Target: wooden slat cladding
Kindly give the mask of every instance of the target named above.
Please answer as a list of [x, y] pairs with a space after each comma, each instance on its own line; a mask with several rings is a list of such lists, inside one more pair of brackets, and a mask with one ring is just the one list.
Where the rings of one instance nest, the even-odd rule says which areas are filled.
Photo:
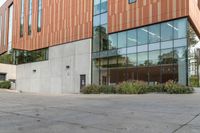
[[159, 22], [177, 18], [188, 16], [189, 12], [189, 1], [194, 1], [192, 0], [139, 0], [135, 3], [130, 4], [129, 5], [128, 0], [109, 0], [108, 2], [109, 8], [108, 6], [109, 11], [108, 28], [109, 33], [115, 32], [128, 29], [142, 26]]
[[[199, 35], [200, 37], [200, 10], [197, 5], [196, 1], [192, 0], [189, 0], [189, 16], [190, 20], [193, 25], [193, 27]], [[199, 1], [200, 3], [200, 0]]]
[[21, 0], [14, 0], [14, 5], [15, 9], [14, 14], [14, 22], [15, 24], [13, 28], [13, 47], [16, 49], [32, 50], [39, 49], [60, 44], [92, 37], [92, 18], [93, 4], [93, 0], [42, 0], [42, 31], [37, 33], [37, 8], [38, 10], [37, 4], [38, 0], [33, 0], [32, 27], [32, 35], [28, 35], [28, 0], [25, 0], [24, 35], [21, 39], [20, 36], [20, 20]]
[[[8, 13], [9, 15], [9, 11], [8, 9], [11, 4], [12, 4], [13, 0], [7, 0], [0, 9], [0, 16], [2, 16], [2, 25], [1, 23], [2, 28], [1, 26], [2, 31], [0, 31], [1, 32], [0, 47], [0, 54], [5, 53], [3, 52], [7, 52], [8, 44], [8, 31], [9, 25], [8, 23], [9, 17]], [[5, 29], [6, 31], [6, 37], [4, 37]], [[5, 18], [7, 23], [6, 24], [6, 29], [5, 26]], [[6, 44], [4, 46], [4, 39], [7, 39], [5, 40]], [[6, 14], [6, 19], [5, 16], [5, 12]]]

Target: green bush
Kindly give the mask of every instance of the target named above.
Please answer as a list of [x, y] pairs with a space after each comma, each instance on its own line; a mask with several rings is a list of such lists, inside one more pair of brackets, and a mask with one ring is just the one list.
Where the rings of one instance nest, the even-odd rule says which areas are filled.
[[107, 94], [115, 94], [116, 92], [115, 86], [109, 85], [111, 86], [107, 85], [98, 86], [101, 87], [99, 89], [100, 93]]
[[116, 89], [116, 93], [119, 94], [144, 94], [148, 92], [148, 84], [144, 82], [140, 81], [130, 81], [126, 82], [123, 82], [118, 85], [117, 85]]
[[10, 89], [11, 85], [11, 82], [9, 81], [2, 81], [4, 82], [0, 82], [0, 88], [5, 89]]
[[99, 94], [100, 92], [100, 86], [94, 85], [89, 85], [85, 87], [80, 91], [84, 94]]
[[199, 80], [198, 76], [194, 75], [192, 75], [189, 79], [190, 85], [194, 87], [198, 87], [199, 85]]
[[165, 83], [164, 89], [166, 93], [173, 94], [186, 94], [193, 93], [194, 89], [191, 87], [186, 86], [178, 84], [173, 81], [167, 81], [169, 82]]

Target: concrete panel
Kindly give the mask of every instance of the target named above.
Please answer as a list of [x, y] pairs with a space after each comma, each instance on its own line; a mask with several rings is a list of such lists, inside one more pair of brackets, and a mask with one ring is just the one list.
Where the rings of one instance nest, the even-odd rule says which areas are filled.
[[[26, 92], [47, 93], [55, 94], [68, 93], [80, 93], [80, 75], [84, 74], [85, 76], [86, 74], [86, 80], [87, 84], [91, 84], [91, 39], [86, 39], [88, 40], [83, 40], [75, 42], [57, 46], [49, 48], [49, 60], [40, 62], [26, 64], [18, 65], [17, 68], [17, 90], [21, 90]], [[36, 72], [32, 71], [36, 69]]]

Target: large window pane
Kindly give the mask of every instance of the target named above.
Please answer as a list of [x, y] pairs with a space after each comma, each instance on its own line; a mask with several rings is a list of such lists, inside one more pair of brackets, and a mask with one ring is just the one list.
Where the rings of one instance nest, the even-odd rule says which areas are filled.
[[186, 37], [187, 29], [186, 31], [187, 27], [187, 19], [181, 19], [179, 20], [175, 20], [174, 23], [174, 37], [175, 39], [179, 38], [183, 38]]
[[100, 25], [100, 15], [96, 15], [98, 16], [94, 16], [93, 25], [95, 27]]
[[130, 47], [128, 46], [133, 46], [137, 45], [137, 30], [131, 30], [127, 32], [127, 46]]
[[107, 19], [107, 13], [103, 13], [105, 14], [101, 14], [101, 25], [103, 25], [107, 23], [108, 22]]
[[99, 14], [101, 9], [99, 8], [101, 8], [100, 1], [101, 0], [94, 0], [94, 15]]
[[118, 58], [118, 67], [126, 67], [127, 65], [127, 56], [125, 55], [119, 55]]
[[165, 22], [167, 23], [162, 23], [161, 26], [161, 41], [163, 41], [172, 40], [173, 38], [173, 28], [174, 30], [173, 22]]
[[116, 38], [118, 38], [117, 34], [111, 34], [113, 35], [109, 35], [109, 49], [113, 49], [117, 48], [118, 43], [118, 39]]
[[92, 83], [98, 85], [99, 85], [99, 59], [95, 59], [94, 61], [93, 59], [92, 65], [93, 63], [92, 68]]
[[126, 38], [127, 40], [126, 36], [126, 32], [120, 32], [122, 33], [118, 33], [118, 48], [126, 47], [126, 41], [127, 43]]
[[174, 53], [172, 49], [169, 49], [165, 50], [161, 50], [161, 58], [160, 56], [161, 60], [161, 64], [173, 64], [174, 60]]
[[185, 46], [183, 47], [187, 46], [187, 39], [181, 39], [177, 40], [174, 40], [174, 47], [182, 47]]
[[107, 2], [108, 4], [107, 0], [101, 0], [101, 13], [102, 13], [107, 11]]
[[160, 63], [160, 50], [158, 51], [153, 51], [149, 52], [149, 65], [159, 65]]
[[149, 26], [149, 43], [152, 43], [159, 42], [161, 37], [160, 36], [160, 24], [157, 25]]
[[128, 53], [127, 58], [128, 67], [133, 67], [137, 65], [137, 54], [129, 54]]
[[146, 27], [142, 27], [144, 28], [139, 28], [138, 31], [138, 45], [147, 44], [148, 42], [148, 28]]
[[173, 41], [167, 41], [165, 42], [161, 42], [161, 49], [173, 48]]
[[138, 53], [138, 66], [148, 66], [148, 52], [144, 52], [142, 53]]

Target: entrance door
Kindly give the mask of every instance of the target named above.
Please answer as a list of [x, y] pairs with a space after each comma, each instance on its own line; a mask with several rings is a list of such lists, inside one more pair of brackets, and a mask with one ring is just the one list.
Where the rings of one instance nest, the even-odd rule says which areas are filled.
[[80, 89], [83, 89], [86, 85], [86, 75], [80, 75]]

